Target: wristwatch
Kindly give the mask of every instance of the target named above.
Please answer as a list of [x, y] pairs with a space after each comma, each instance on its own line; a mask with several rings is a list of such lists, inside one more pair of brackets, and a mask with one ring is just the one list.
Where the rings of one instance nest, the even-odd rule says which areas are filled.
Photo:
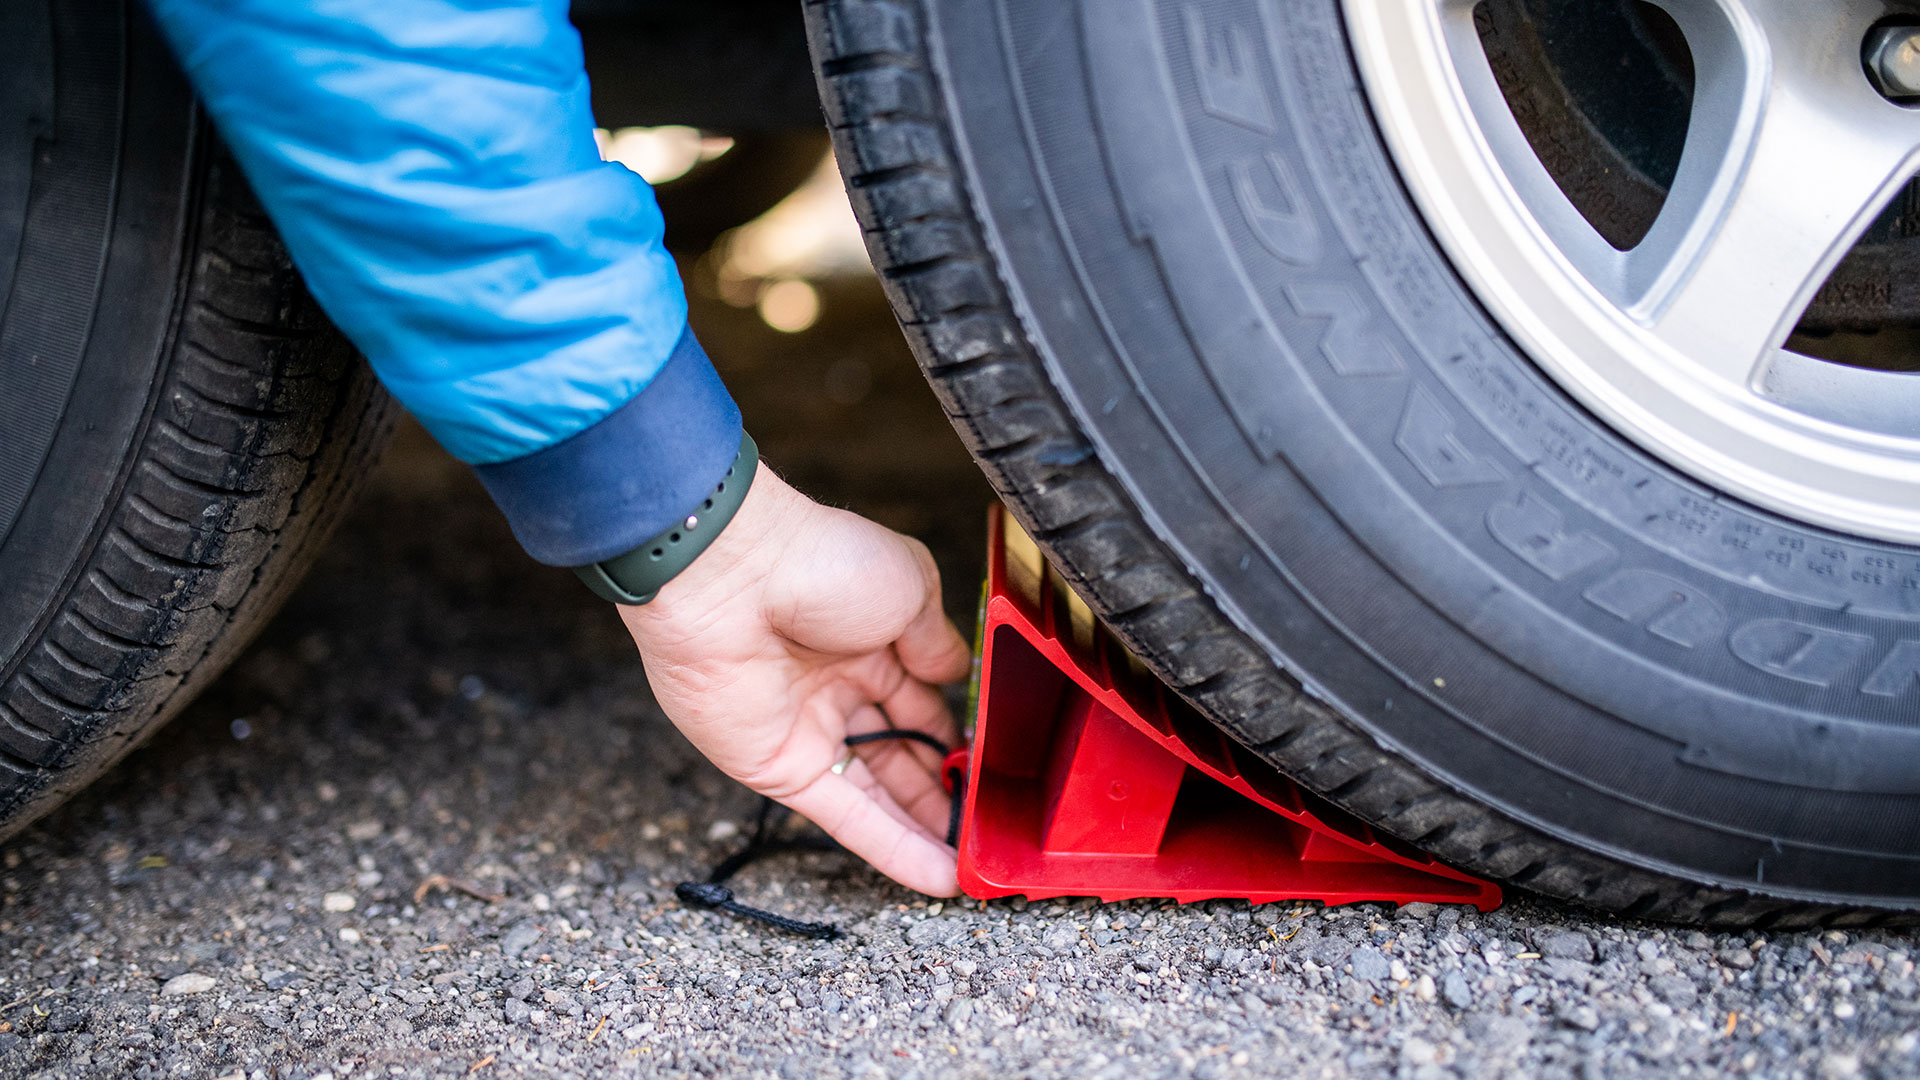
[[617, 604], [643, 605], [653, 600], [660, 588], [688, 567], [714, 540], [739, 509], [755, 475], [758, 462], [757, 444], [743, 431], [738, 452], [731, 466], [705, 500], [682, 520], [633, 549], [610, 559], [572, 569], [597, 596]]

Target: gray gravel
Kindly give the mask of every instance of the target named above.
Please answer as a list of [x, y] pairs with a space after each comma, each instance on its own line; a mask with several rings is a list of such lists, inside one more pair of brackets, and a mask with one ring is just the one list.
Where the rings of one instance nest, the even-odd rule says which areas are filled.
[[[755, 802], [699, 760], [658, 715], [616, 623], [565, 576], [521, 561], [471, 482], [411, 435], [285, 617], [194, 708], [102, 783], [0, 851], [0, 1076], [329, 1077], [654, 1074], [717, 1076], [1686, 1076], [1905, 1076], [1920, 1073], [1920, 1010], [1910, 938], [1889, 932], [1710, 934], [1601, 918], [1523, 898], [1490, 915], [1450, 908], [1061, 902], [927, 903], [837, 855], [783, 856], [738, 879], [743, 900], [848, 929], [837, 943], [806, 942], [676, 903], [671, 887], [732, 850]], [[756, 425], [773, 461], [814, 489], [931, 536], [947, 567], [955, 610], [966, 611], [977, 566], [981, 490], [911, 380], [890, 385], [897, 357], [876, 381], [886, 417], [933, 440], [917, 474], [949, 504], [906, 497], [897, 477], [860, 471], [864, 456], [808, 457], [825, 439], [770, 409]], [[779, 369], [804, 390], [819, 373], [797, 359]], [[844, 364], [854, 347], [837, 338], [816, 364]]]

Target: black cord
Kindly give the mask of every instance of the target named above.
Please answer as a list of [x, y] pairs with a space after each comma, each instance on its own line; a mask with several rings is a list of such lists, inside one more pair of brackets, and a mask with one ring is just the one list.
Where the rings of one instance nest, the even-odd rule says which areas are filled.
[[732, 891], [723, 885], [712, 883], [682, 882], [676, 886], [676, 894], [684, 903], [732, 913], [758, 920], [774, 927], [807, 937], [828, 941], [841, 936], [841, 930], [829, 923], [808, 922], [787, 917], [774, 912], [744, 904], [735, 900]]
[[[793, 851], [843, 851], [841, 845], [824, 836], [803, 836], [775, 839], [775, 833], [792, 812], [772, 799], [763, 798], [747, 845], [715, 866], [705, 882], [682, 882], [675, 887], [676, 896], [685, 904], [737, 914], [798, 935], [823, 940], [835, 939], [842, 933], [834, 924], [799, 920], [739, 902], [723, 883], [744, 868], [767, 856]], [[846, 737], [845, 743], [849, 748], [885, 740], [913, 740], [946, 754], [950, 749], [933, 736], [918, 731], [890, 729]], [[954, 788], [946, 842], [957, 847], [965, 790], [965, 771], [957, 765], [947, 771]]]
[[846, 746], [853, 747], [886, 740], [910, 740], [919, 742], [933, 749], [944, 756], [949, 752], [949, 747], [936, 738], [926, 733], [914, 730], [887, 729], [869, 733], [847, 736], [844, 741]]
[[963, 767], [957, 764], [948, 769], [947, 777], [952, 786], [949, 820], [946, 841], [949, 846], [958, 848], [966, 791], [966, 773]]

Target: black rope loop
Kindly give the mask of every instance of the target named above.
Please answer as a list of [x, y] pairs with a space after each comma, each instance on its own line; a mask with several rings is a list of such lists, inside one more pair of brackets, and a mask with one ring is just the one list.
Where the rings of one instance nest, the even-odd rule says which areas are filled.
[[684, 903], [724, 911], [754, 919], [783, 930], [803, 936], [821, 940], [830, 940], [841, 936], [841, 931], [832, 924], [803, 921], [735, 901], [731, 890], [722, 885], [710, 883], [684, 882], [676, 886], [676, 894]]
[[[740, 902], [723, 883], [744, 868], [770, 855], [792, 851], [843, 851], [842, 846], [827, 837], [809, 836], [775, 839], [773, 834], [792, 812], [769, 798], [763, 798], [747, 845], [715, 866], [705, 882], [682, 882], [675, 886], [676, 896], [686, 905], [727, 912], [805, 937], [830, 941], [843, 933], [832, 923], [803, 921]], [[945, 755], [950, 748], [932, 736], [920, 731], [889, 729], [847, 737], [844, 741], [849, 748], [886, 740], [912, 740], [928, 746]], [[953, 784], [953, 798], [946, 839], [949, 846], [957, 846], [961, 821], [966, 779], [964, 769], [956, 765], [948, 770], [947, 777]]]

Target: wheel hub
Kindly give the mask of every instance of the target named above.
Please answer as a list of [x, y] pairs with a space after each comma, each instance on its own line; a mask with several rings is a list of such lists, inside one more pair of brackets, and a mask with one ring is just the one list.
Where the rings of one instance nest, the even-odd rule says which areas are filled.
[[[1557, 55], [1594, 37], [1554, 34], [1553, 13], [1593, 9], [1538, 0], [1372, 0], [1347, 3], [1347, 20], [1364, 81], [1387, 142], [1425, 216], [1480, 300], [1553, 379], [1624, 434], [1690, 476], [1794, 518], [1866, 536], [1920, 543], [1920, 377], [1907, 372], [1920, 311], [1907, 192], [1920, 156], [1920, 112], [1882, 93], [1903, 40], [1898, 9], [1883, 0], [1660, 0], [1656, 9], [1678, 45], [1682, 134], [1663, 161], [1657, 130], [1639, 146], [1619, 137], [1582, 105], [1578, 63]], [[1612, 17], [1645, 19], [1622, 2]]]

